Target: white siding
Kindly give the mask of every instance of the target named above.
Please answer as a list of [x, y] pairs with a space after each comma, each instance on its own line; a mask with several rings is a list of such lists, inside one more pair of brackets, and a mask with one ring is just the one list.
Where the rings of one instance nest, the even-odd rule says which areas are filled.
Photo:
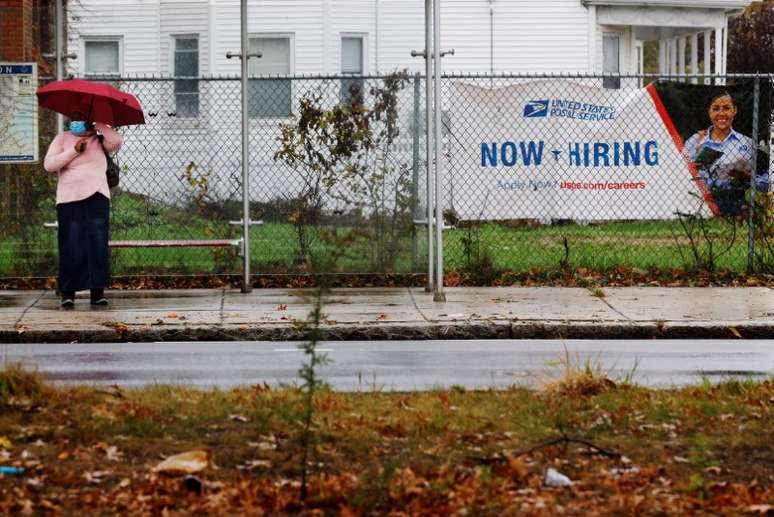
[[[553, 0], [549, 2], [537, 0], [499, 0], [495, 2], [492, 46], [489, 4], [486, 0], [444, 0], [441, 8], [442, 50], [455, 49], [455, 55], [445, 58], [443, 65], [445, 72], [471, 72], [486, 73], [490, 71], [490, 52], [493, 48], [495, 72], [584, 72], [588, 66], [588, 11], [579, 0]], [[423, 60], [410, 58], [410, 51], [424, 49], [424, 2], [420, 0], [380, 0], [379, 44], [381, 72], [385, 72], [398, 68], [408, 68], [412, 71], [423, 71]]]
[[375, 73], [375, 0], [331, 0], [331, 12], [330, 33], [327, 39], [327, 47], [329, 54], [329, 73], [341, 73], [341, 35], [364, 35], [364, 51], [365, 55], [364, 74]]
[[408, 69], [412, 72], [419, 72], [424, 73], [424, 58], [412, 58], [410, 54], [411, 50], [423, 51], [425, 45], [424, 26], [424, 0], [380, 0], [379, 33], [379, 63], [381, 72], [388, 72], [398, 69]]
[[[323, 4], [321, 0], [276, 0], [272, 1], [250, 2], [248, 6], [248, 31], [251, 35], [268, 34], [292, 34], [294, 39], [295, 55], [290, 58], [295, 64], [295, 72], [301, 74], [320, 74], [325, 72], [323, 65]], [[223, 74], [238, 75], [240, 70], [240, 59], [226, 59], [225, 55], [228, 51], [240, 52], [240, 4], [238, 0], [219, 0], [213, 6], [213, 29], [215, 40], [213, 62], [213, 74]]]
[[172, 74], [174, 61], [172, 55], [174, 48], [172, 38], [175, 35], [189, 34], [199, 36], [199, 73], [204, 76], [210, 73], [209, 60], [209, 3], [205, 0], [194, 1], [166, 0], [161, 0], [160, 11], [160, 58], [162, 73]]
[[160, 17], [158, 0], [144, 0], [117, 2], [104, 2], [92, 0], [84, 0], [80, 2], [69, 2], [68, 52], [78, 54], [77, 60], [68, 60], [68, 72], [82, 74], [84, 61], [83, 48], [83, 37], [117, 36], [122, 38], [121, 47], [123, 66], [122, 74], [160, 74], [159, 61], [159, 50], [160, 42], [159, 21]]
[[[390, 71], [398, 68], [419, 71], [423, 70], [423, 60], [410, 58], [410, 50], [424, 48], [424, 1], [417, 0], [250, 0], [248, 8], [248, 31], [252, 34], [294, 34], [294, 71], [303, 74], [338, 73], [340, 63], [340, 40], [342, 34], [366, 34], [366, 70], [370, 73]], [[240, 45], [239, 0], [83, 0], [72, 4], [72, 10], [79, 18], [72, 23], [71, 50], [78, 52], [77, 34], [124, 36], [124, 73], [171, 73], [169, 54], [172, 34], [197, 33], [200, 38], [200, 68], [202, 74], [238, 74], [240, 60], [224, 58], [227, 51], [238, 51]], [[494, 67], [497, 72], [552, 72], [585, 71], [588, 66], [588, 11], [579, 0], [497, 0], [494, 5]], [[490, 27], [489, 4], [486, 0], [444, 0], [442, 4], [442, 45], [444, 49], [454, 48], [457, 54], [444, 60], [444, 70], [451, 72], [488, 72], [490, 68]]]

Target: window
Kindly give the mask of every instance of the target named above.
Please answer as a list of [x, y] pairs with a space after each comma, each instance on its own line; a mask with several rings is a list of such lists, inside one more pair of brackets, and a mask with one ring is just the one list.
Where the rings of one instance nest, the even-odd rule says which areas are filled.
[[[199, 59], [198, 36], [175, 36], [174, 41], [174, 65], [173, 76], [178, 77], [199, 77]], [[179, 79], [174, 82], [176, 113], [178, 117], [199, 117], [199, 85], [197, 79]]]
[[[341, 74], [344, 76], [362, 76], [364, 69], [364, 38], [361, 36], [343, 36], [341, 42]], [[363, 79], [341, 79], [341, 97], [343, 102], [363, 102], [364, 88], [364, 83]]]
[[[607, 74], [610, 73], [620, 73], [620, 34], [603, 34], [603, 72]], [[620, 89], [620, 77], [605, 77], [603, 80], [603, 88]]]
[[120, 43], [119, 39], [94, 39], [84, 41], [84, 73], [86, 76], [95, 75], [120, 75]]
[[[250, 118], [284, 118], [290, 116], [292, 91], [290, 79], [268, 79], [250, 79], [248, 86], [248, 113]], [[262, 58], [251, 58], [248, 62], [248, 72], [250, 76], [287, 75], [291, 74], [291, 38], [284, 37], [255, 37], [249, 39], [249, 52], [262, 52]]]

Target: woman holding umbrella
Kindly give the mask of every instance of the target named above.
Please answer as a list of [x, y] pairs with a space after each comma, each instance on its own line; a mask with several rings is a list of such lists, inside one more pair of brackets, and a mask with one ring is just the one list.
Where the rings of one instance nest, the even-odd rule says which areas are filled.
[[122, 146], [122, 136], [106, 124], [92, 121], [89, 103], [85, 101], [78, 105], [71, 114], [69, 130], [57, 135], [50, 145], [44, 161], [44, 167], [48, 172], [58, 172], [56, 199], [57, 210], [59, 255], [59, 288], [62, 308], [73, 308], [76, 291], [90, 289], [91, 305], [104, 306], [108, 304], [103, 291], [111, 284], [108, 244], [109, 236], [109, 205], [110, 193], [105, 172], [107, 165], [104, 149], [109, 152], [117, 151]]
[[56, 197], [58, 226], [60, 307], [73, 309], [76, 291], [90, 289], [92, 306], [104, 306], [108, 304], [103, 290], [111, 285], [109, 254], [108, 250], [110, 193], [106, 175], [107, 162], [105, 152], [114, 152], [120, 148], [123, 142], [122, 136], [112, 128], [121, 125], [144, 124], [144, 116], [140, 104], [134, 96], [105, 83], [75, 79], [63, 81], [54, 81], [36, 92], [40, 105], [67, 116], [70, 120], [69, 130], [57, 135], [50, 145], [43, 165], [47, 171], [59, 173]]

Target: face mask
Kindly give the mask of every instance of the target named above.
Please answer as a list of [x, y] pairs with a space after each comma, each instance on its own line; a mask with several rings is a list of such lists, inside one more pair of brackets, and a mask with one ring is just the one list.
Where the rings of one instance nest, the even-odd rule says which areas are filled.
[[76, 135], [83, 135], [87, 133], [86, 122], [84, 121], [70, 121], [69, 127], [71, 132]]

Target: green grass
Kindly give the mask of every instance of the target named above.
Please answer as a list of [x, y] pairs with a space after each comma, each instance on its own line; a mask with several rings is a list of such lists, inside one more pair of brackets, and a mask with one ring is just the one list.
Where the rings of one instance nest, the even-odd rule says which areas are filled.
[[[646, 269], [690, 268], [694, 265], [690, 246], [678, 221], [636, 221], [582, 225], [574, 224], [557, 226], [513, 227], [492, 223], [473, 228], [457, 228], [444, 232], [444, 257], [446, 270], [462, 270], [476, 263], [476, 256], [488, 254], [495, 269], [525, 272], [531, 269], [559, 270], [568, 248], [568, 267], [604, 271], [619, 267]], [[240, 229], [221, 219], [208, 219], [194, 211], [165, 206], [136, 196], [120, 194], [113, 198], [111, 236], [115, 240], [239, 238]], [[242, 260], [234, 249], [192, 248], [164, 249], [135, 249], [113, 250], [113, 274], [239, 274]], [[55, 213], [50, 209], [22, 231], [0, 240], [0, 276], [48, 276], [56, 274], [56, 231], [42, 228], [42, 220], [55, 220]], [[290, 222], [269, 221], [251, 231], [251, 270], [256, 273], [296, 273], [307, 271], [297, 265], [298, 247], [296, 233]], [[425, 232], [420, 229], [416, 238], [417, 254], [412, 258], [412, 236], [407, 232], [392, 248], [398, 251], [389, 267], [377, 266], [370, 242], [362, 239], [339, 262], [340, 273], [425, 272], [427, 240]], [[744, 271], [747, 261], [747, 227], [738, 228], [731, 250], [717, 258], [716, 268]], [[730, 225], [714, 219], [708, 226], [723, 249], [733, 238]], [[313, 245], [313, 253], [318, 256], [327, 255], [331, 247], [318, 239]], [[351, 228], [339, 227], [338, 232], [346, 232]]]
[[[355, 515], [384, 515], [413, 509], [412, 514], [512, 515], [541, 498], [563, 506], [567, 514], [742, 514], [758, 505], [770, 504], [773, 496], [774, 450], [771, 440], [773, 381], [738, 381], [658, 391], [611, 381], [592, 365], [570, 364], [561, 379], [536, 391], [519, 388], [496, 391], [442, 389], [419, 393], [335, 393], [325, 389], [316, 393], [309, 499], [305, 514], [339, 514], [344, 505]], [[206, 390], [158, 385], [136, 390], [110, 386], [57, 387], [47, 384], [42, 376], [17, 364], [0, 368], [0, 433], [4, 464], [27, 468], [23, 478], [0, 476], [0, 515], [21, 513], [27, 500], [39, 514], [55, 505], [62, 514], [82, 513], [109, 514], [167, 513], [176, 514], [298, 514], [300, 465], [303, 451], [303, 393], [297, 389], [274, 389], [259, 385], [228, 390]], [[155, 475], [151, 469], [165, 457], [192, 450], [206, 451], [215, 463], [195, 474], [207, 489], [194, 497], [182, 483], [182, 475]], [[542, 487], [542, 475], [551, 466], [574, 480], [572, 490]], [[600, 455], [577, 443], [535, 446], [566, 435], [623, 455]]]

